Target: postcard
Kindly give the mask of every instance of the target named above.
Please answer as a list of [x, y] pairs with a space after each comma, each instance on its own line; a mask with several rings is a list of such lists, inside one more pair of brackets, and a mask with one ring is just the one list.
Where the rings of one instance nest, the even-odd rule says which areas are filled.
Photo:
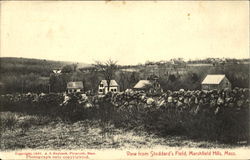
[[0, 1], [0, 8], [0, 99], [1, 145], [0, 160], [46, 160], [129, 159], [133, 160], [156, 159], [250, 159], [249, 102], [249, 1], [156, 1]]

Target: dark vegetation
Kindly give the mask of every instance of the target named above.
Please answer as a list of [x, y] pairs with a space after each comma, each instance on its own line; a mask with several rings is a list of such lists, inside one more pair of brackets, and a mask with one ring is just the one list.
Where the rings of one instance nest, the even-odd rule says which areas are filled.
[[[49, 124], [53, 122], [58, 123], [62, 121], [66, 124], [71, 124], [87, 120], [90, 122], [98, 122], [102, 129], [102, 134], [111, 134], [115, 131], [110, 125], [124, 130], [137, 132], [142, 131], [162, 137], [179, 135], [194, 139], [214, 141], [232, 144], [244, 144], [249, 143], [249, 89], [240, 89], [236, 88], [231, 91], [218, 91], [204, 92], [196, 89], [200, 89], [200, 83], [206, 74], [225, 74], [231, 82], [233, 87], [240, 87], [245, 88], [249, 87], [249, 64], [239, 63], [233, 64], [229, 63], [211, 66], [204, 65], [192, 66], [183, 66], [156, 64], [147, 64], [143, 65], [122, 67], [118, 65], [118, 69], [112, 76], [119, 84], [122, 91], [130, 88], [141, 79], [146, 79], [153, 74], [159, 76], [159, 81], [165, 92], [159, 95], [148, 95], [144, 93], [132, 92], [124, 92], [117, 94], [109, 94], [104, 97], [100, 97], [91, 95], [87, 97], [72, 94], [68, 96], [62, 94], [65, 90], [67, 81], [84, 81], [85, 91], [90, 90], [93, 94], [97, 89], [97, 85], [100, 80], [105, 78], [104, 74], [93, 67], [83, 68], [78, 68], [76, 64], [70, 64], [55, 62], [49, 62], [37, 60], [27, 60], [24, 65], [19, 65], [20, 61], [1, 59], [1, 94], [12, 93], [8, 95], [2, 95], [0, 101], [0, 111], [5, 112], [19, 113], [29, 115], [27, 119], [21, 120], [14, 114], [4, 114], [1, 118], [1, 132], [7, 134], [6, 130], [13, 132], [19, 129], [22, 135], [29, 131], [32, 127]], [[60, 68], [62, 70], [60, 74], [51, 73], [51, 70]], [[19, 147], [14, 140], [12, 147], [23, 148], [21, 141]], [[198, 90], [196, 91], [173, 91], [181, 88], [188, 90]], [[6, 142], [6, 144], [12, 144], [12, 141]], [[33, 92], [26, 94], [18, 94], [22, 93]], [[47, 93], [49, 94], [41, 94], [41, 92]]]
[[[122, 128], [126, 130], [143, 130], [149, 133], [153, 133], [160, 136], [177, 135], [181, 135], [200, 140], [206, 140], [222, 142], [222, 143], [237, 144], [241, 143], [246, 145], [249, 140], [249, 89], [239, 89], [237, 88], [231, 91], [228, 90], [203, 92], [204, 91], [168, 91], [158, 96], [151, 96], [141, 92], [126, 92], [115, 94], [108, 94], [104, 97], [92, 96], [88, 96], [77, 94], [72, 94], [68, 96], [61, 94], [32, 94], [2, 95], [0, 100], [1, 102], [1, 111], [19, 112], [31, 115], [37, 115], [41, 117], [48, 116], [51, 122], [58, 118], [67, 123], [72, 123], [83, 120], [98, 120], [103, 128], [107, 129], [108, 133], [113, 131], [106, 128], [111, 124], [118, 128]], [[15, 124], [12, 117], [1, 120], [1, 129], [5, 130], [6, 128], [13, 129]]]
[[[144, 64], [132, 66], [115, 66], [115, 70], [108, 78], [116, 80], [120, 86], [121, 91], [131, 88], [141, 79], [147, 79], [153, 75], [159, 76], [159, 81], [165, 92], [157, 95], [151, 95], [141, 92], [123, 92], [115, 94], [108, 94], [103, 97], [97, 96], [94, 94], [97, 89], [98, 82], [103, 79], [108, 79], [100, 68], [92, 66], [83, 67], [78, 64], [42, 60], [15, 58], [1, 58], [0, 79], [0, 89], [1, 93], [0, 102], [0, 112], [5, 113], [0, 115], [1, 133], [15, 132], [18, 128], [21, 132], [21, 137], [33, 127], [55, 123], [61, 124], [61, 121], [69, 126], [82, 121], [94, 122], [101, 126], [102, 130], [101, 134], [112, 134], [116, 128], [125, 130], [138, 132], [142, 130], [148, 133], [156, 134], [161, 137], [180, 135], [189, 138], [231, 144], [249, 144], [249, 60], [226, 60], [210, 59], [184, 62], [180, 59], [174, 59], [174, 63], [166, 62], [147, 62]], [[200, 91], [200, 83], [207, 74], [225, 74], [232, 84], [233, 90], [209, 91]], [[85, 91], [90, 91], [88, 95], [75, 94], [67, 95], [63, 94], [69, 81], [83, 81]], [[6, 144], [12, 144], [12, 147], [23, 148], [22, 143], [16, 145], [17, 141], [6, 139]], [[52, 69], [60, 69], [61, 73], [53, 73]], [[20, 114], [25, 116], [20, 118]], [[186, 91], [179, 90], [184, 88]], [[84, 139], [89, 138], [85, 136]]]
[[[2, 94], [7, 93], [25, 93], [29, 92], [42, 93], [40, 92], [48, 93], [50, 89], [50, 91], [61, 91], [65, 90], [66, 77], [70, 77], [67, 74], [74, 71], [73, 69], [75, 64], [73, 66], [71, 62], [54, 61], [37, 59], [17, 58], [6, 58], [0, 57], [0, 91]], [[65, 74], [62, 76], [56, 77], [53, 73], [53, 69], [61, 69]], [[78, 66], [85, 66], [83, 65], [89, 66], [86, 64], [78, 64]]]
[[[228, 79], [232, 83], [232, 87], [249, 88], [249, 59], [243, 59], [239, 60], [233, 59], [229, 59], [223, 60], [210, 58], [212, 59], [196, 60], [185, 62], [180, 59], [174, 59], [171, 63], [167, 61], [161, 62], [147, 62], [143, 65], [125, 66], [117, 66], [116, 72], [111, 76], [117, 81], [120, 86], [121, 91], [131, 88], [141, 79], [146, 79], [152, 75], [155, 75], [159, 77], [159, 82], [164, 90], [178, 90], [182, 88], [188, 90], [201, 89], [201, 82], [207, 74], [225, 74]], [[27, 92], [38, 93], [61, 92], [66, 90], [66, 84], [70, 81], [83, 81], [85, 91], [96, 92], [99, 81], [106, 78], [105, 77], [101, 70], [92, 65], [86, 65], [74, 64], [67, 62], [60, 62], [44, 60], [17, 58], [1, 58], [0, 77], [0, 88], [1, 94], [10, 93], [29, 93]], [[62, 73], [58, 74], [53, 73], [53, 69], [60, 69]]]

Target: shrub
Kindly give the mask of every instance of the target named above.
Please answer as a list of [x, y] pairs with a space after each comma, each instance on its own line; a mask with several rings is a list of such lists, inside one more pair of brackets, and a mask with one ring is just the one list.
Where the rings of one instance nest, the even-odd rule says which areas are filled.
[[18, 121], [17, 116], [15, 113], [7, 112], [1, 112], [0, 115], [1, 131], [5, 131], [7, 129], [13, 130]]
[[[77, 94], [68, 95], [56, 94], [52, 94], [38, 95], [34, 94], [24, 95], [7, 95], [1, 96], [1, 105], [3, 105], [5, 110], [28, 112], [34, 114], [42, 114], [47, 116], [58, 117], [69, 122], [74, 122], [79, 120], [92, 119], [100, 120], [104, 124], [112, 123], [117, 127], [121, 127], [127, 129], [143, 128], [147, 131], [163, 135], [180, 134], [194, 138], [198, 138], [208, 140], [217, 140], [226, 143], [236, 143], [240, 141], [245, 141], [249, 139], [249, 89], [236, 88], [232, 90], [194, 91], [168, 91], [157, 96], [150, 96], [142, 92], [134, 92], [110, 93], [102, 97], [98, 96], [88, 97]], [[16, 124], [16, 117], [9, 113], [3, 119], [1, 115], [2, 128], [13, 128]], [[30, 124], [36, 123], [39, 124], [47, 123], [49, 121], [38, 118], [30, 118]], [[25, 122], [22, 127], [25, 129], [30, 127]], [[148, 103], [149, 101], [153, 103]]]

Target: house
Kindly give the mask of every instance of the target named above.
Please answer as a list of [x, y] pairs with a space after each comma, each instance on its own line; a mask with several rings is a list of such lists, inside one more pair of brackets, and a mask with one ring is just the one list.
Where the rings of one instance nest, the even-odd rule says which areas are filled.
[[215, 75], [210, 74], [209, 76], [208, 74], [202, 82], [201, 85], [202, 85], [202, 89], [205, 90], [221, 89], [225, 89], [226, 88], [231, 89], [231, 84], [229, 80], [227, 79], [225, 75], [221, 74], [213, 74]]
[[78, 81], [74, 82], [68, 82], [67, 85], [67, 92], [70, 93], [83, 92], [83, 83], [81, 81]]
[[134, 90], [141, 91], [145, 91], [151, 93], [163, 92], [162, 91], [162, 89], [159, 83], [157, 82], [159, 81], [149, 80], [140, 80], [140, 82], [139, 80], [137, 84], [136, 82], [136, 84], [133, 88]]
[[149, 80], [141, 80], [137, 82], [133, 88], [136, 90], [145, 90], [147, 87], [152, 85], [151, 81]]
[[63, 70], [59, 69], [55, 69], [54, 68], [53, 73], [57, 74], [61, 74], [61, 71]]
[[119, 92], [119, 86], [115, 80], [111, 80], [110, 83], [110, 87], [108, 92], [108, 85], [107, 80], [101, 80], [98, 86], [98, 94], [105, 94], [109, 92], [109, 91], [112, 92]]

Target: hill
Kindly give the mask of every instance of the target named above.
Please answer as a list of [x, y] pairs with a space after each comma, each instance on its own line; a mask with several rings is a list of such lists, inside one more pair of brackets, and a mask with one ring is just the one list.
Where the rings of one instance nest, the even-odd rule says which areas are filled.
[[15, 58], [5, 57], [1, 57], [0, 60], [0, 73], [1, 75], [6, 74], [16, 74], [14, 75], [23, 74], [27, 74], [32, 73], [37, 74], [40, 76], [46, 77], [49, 76], [53, 69], [62, 69], [63, 66], [73, 64], [73, 63], [78, 65], [81, 67], [86, 67], [90, 65], [85, 63], [81, 63], [62, 61], [55, 61], [43, 59], [39, 59], [19, 58]]
[[0, 83], [2, 87], [4, 84], [5, 91], [9, 93], [16, 92], [26, 92], [30, 91], [39, 92], [44, 92], [48, 91], [49, 79], [51, 74], [54, 69], [61, 69], [65, 66], [69, 65], [76, 64], [81, 67], [88, 67], [89, 65], [90, 64], [82, 63], [71, 62], [61, 61], [55, 61], [43, 59], [33, 59], [25, 58], [5, 57], [1, 57], [0, 60]]
[[[249, 59], [235, 60], [217, 60], [216, 63], [213, 61], [204, 60], [184, 62], [185, 61], [179, 60], [156, 62], [148, 62], [139, 65], [119, 66], [114, 78], [120, 86], [121, 91], [131, 88], [141, 79], [148, 79], [150, 76], [155, 75], [159, 77], [159, 82], [164, 90], [178, 90], [182, 88], [186, 90], [193, 90], [200, 89], [201, 85], [201, 82], [207, 74], [225, 74], [231, 83], [233, 87], [249, 88]], [[94, 69], [92, 65], [83, 63], [71, 62], [55, 61], [40, 59], [14, 58], [0, 58], [1, 65], [0, 72], [0, 89], [2, 93], [29, 92], [60, 92], [65, 91], [67, 82], [72, 81], [83, 81], [85, 91], [90, 90], [96, 92], [99, 81], [104, 78], [102, 74]], [[52, 74], [54, 69], [62, 69], [62, 74]]]

